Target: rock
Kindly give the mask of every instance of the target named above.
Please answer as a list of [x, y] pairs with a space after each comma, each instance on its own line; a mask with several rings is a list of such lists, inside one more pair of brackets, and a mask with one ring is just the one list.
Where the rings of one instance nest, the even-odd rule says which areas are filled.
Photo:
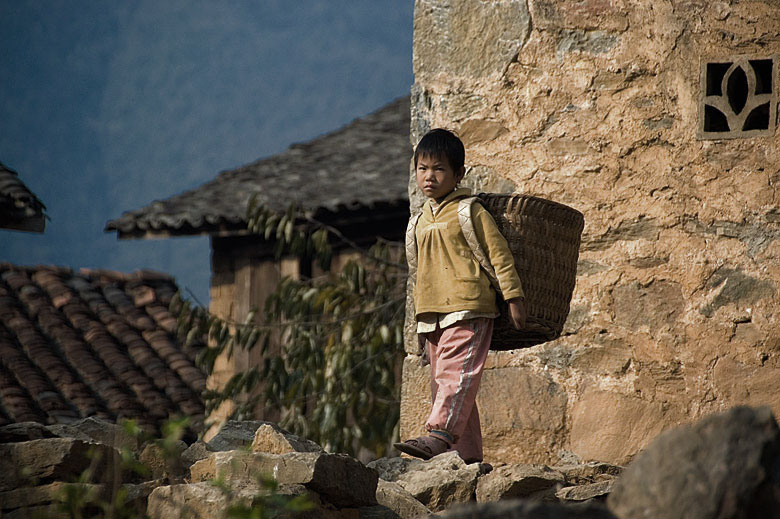
[[391, 458], [380, 458], [368, 463], [367, 466], [375, 470], [381, 479], [392, 482], [396, 481], [398, 477], [408, 471], [411, 466], [415, 465], [422, 464], [422, 460], [416, 459], [397, 457]]
[[[364, 507], [354, 510], [355, 509], [345, 510], [340, 510], [333, 516], [341, 518], [344, 517], [351, 517], [354, 513], [360, 519], [398, 519], [399, 515], [394, 511], [382, 505], [376, 505], [372, 507]], [[311, 517], [316, 517], [319, 519], [322, 515], [318, 514]]]
[[56, 497], [63, 489], [66, 483], [60, 482], [56, 482], [48, 484], [31, 487], [24, 487], [2, 492], [0, 492], [0, 509], [3, 513], [3, 517], [10, 511], [17, 509], [51, 504], [56, 502]]
[[71, 515], [60, 510], [59, 505], [54, 504], [52, 505], [48, 505], [34, 506], [16, 509], [7, 513], [2, 516], [5, 519], [29, 519], [34, 518], [57, 519], [72, 519]]
[[426, 517], [430, 515], [431, 511], [421, 503], [411, 494], [398, 484], [396, 483], [380, 479], [378, 483], [377, 491], [376, 495], [378, 503], [392, 510], [401, 518], [408, 519], [419, 517]]
[[[237, 505], [262, 507], [265, 513], [264, 517], [276, 517], [278, 502], [270, 505], [260, 498], [268, 493], [268, 489], [255, 482], [244, 480], [229, 480], [220, 488], [208, 482], [200, 482], [159, 487], [149, 496], [148, 516], [153, 519], [163, 519], [183, 517], [190, 519], [220, 519], [230, 505]], [[399, 516], [392, 510], [384, 506], [378, 505], [360, 507], [356, 506], [338, 509], [331, 504], [321, 501], [320, 496], [303, 485], [279, 485], [275, 492], [279, 496], [296, 496], [305, 495], [315, 508], [293, 516], [303, 519], [338, 519], [346, 517], [360, 519], [395, 519]]]
[[[15, 513], [19, 514], [23, 511], [30, 512], [48, 510], [47, 506], [55, 509], [68, 485], [72, 485], [75, 483], [56, 482], [32, 487], [24, 487], [5, 492], [0, 492], [0, 516], [5, 517], [11, 516]], [[162, 484], [162, 479], [138, 484], [125, 484], [121, 487], [125, 493], [125, 509], [135, 511], [140, 518], [145, 514], [147, 503], [147, 498], [154, 489]], [[97, 484], [78, 484], [87, 488], [88, 493], [93, 495], [95, 499], [110, 503], [112, 498], [110, 486]], [[99, 508], [95, 503], [88, 508]], [[43, 515], [39, 517], [49, 517], [49, 515]], [[33, 514], [28, 517], [38, 517]]]
[[145, 445], [139, 457], [139, 462], [146, 466], [151, 472], [151, 478], [156, 479], [167, 478], [173, 482], [182, 479], [186, 471], [186, 468], [182, 460], [183, 451], [184, 453], [188, 446], [182, 441], [177, 441], [168, 447], [165, 447], [163, 441], [152, 441]]
[[573, 405], [571, 423], [570, 439], [573, 450], [587, 459], [604, 459], [616, 461], [622, 464], [630, 460], [633, 454], [632, 450], [638, 446], [645, 446], [656, 436], [669, 426], [672, 419], [665, 414], [664, 405], [660, 402], [652, 402], [631, 396], [627, 396], [611, 391], [586, 389]]
[[147, 511], [148, 516], [153, 519], [165, 519], [183, 517], [190, 519], [213, 519], [223, 517], [225, 511], [230, 504], [250, 504], [253, 497], [260, 488], [233, 490], [231, 498], [225, 491], [207, 482], [199, 482], [197, 483], [171, 485], [156, 488], [149, 497]]
[[660, 435], [630, 464], [615, 485], [608, 501], [609, 508], [620, 517], [652, 517], [696, 519], [724, 518], [780, 517], [780, 430], [769, 408], [735, 407], [726, 412], [709, 416], [692, 425], [682, 426]]
[[543, 465], [528, 465], [516, 464], [497, 467], [490, 473], [480, 478], [477, 485], [476, 494], [477, 502], [490, 502], [510, 498], [524, 498], [553, 500], [555, 496], [556, 486], [565, 482], [565, 476], [560, 472]]
[[126, 495], [124, 508], [135, 512], [138, 517], [145, 517], [148, 504], [148, 498], [155, 489], [167, 483], [164, 479], [160, 479], [134, 484], [126, 484], [122, 485]]
[[55, 437], [55, 435], [44, 425], [37, 422], [20, 422], [18, 423], [13, 423], [0, 427], [0, 443], [9, 443], [29, 441], [39, 439]]
[[126, 431], [123, 426], [94, 417], [88, 417], [81, 420], [68, 424], [57, 424], [48, 426], [48, 429], [57, 436], [64, 438], [72, 438], [95, 442], [110, 446], [118, 450], [126, 447], [133, 451], [137, 450], [139, 446], [137, 438]]
[[599, 462], [588, 462], [586, 463], [579, 463], [555, 466], [554, 469], [560, 472], [564, 475], [566, 483], [572, 485], [582, 485], [604, 480], [611, 480], [620, 475], [624, 469], [620, 466]]
[[610, 493], [613, 487], [614, 483], [613, 479], [606, 480], [593, 483], [562, 488], [555, 493], [556, 497], [563, 501], [584, 501], [589, 499], [604, 498]]
[[574, 505], [551, 503], [545, 503], [523, 500], [509, 500], [492, 503], [472, 504], [458, 506], [436, 517], [455, 519], [616, 519], [605, 506], [597, 503], [578, 504]]
[[241, 451], [214, 452], [209, 458], [196, 462], [190, 469], [192, 481], [201, 481], [221, 477], [231, 480], [248, 480], [263, 474], [270, 475], [280, 484], [302, 484], [321, 495], [325, 500], [339, 507], [352, 506], [376, 506], [377, 473], [355, 459], [343, 454], [309, 453], [270, 454]]
[[181, 459], [184, 466], [189, 467], [196, 462], [206, 458], [213, 452], [208, 449], [208, 445], [204, 442], [199, 440], [190, 445], [189, 447], [182, 452]]
[[90, 467], [93, 457], [98, 456], [99, 460], [94, 465], [93, 481], [112, 475], [111, 465], [118, 462], [118, 454], [116, 450], [105, 445], [86, 442], [68, 438], [49, 438], [25, 442], [6, 444], [0, 444], [0, 457], [8, 469], [0, 471], [0, 491], [9, 490], [32, 484], [48, 483], [53, 481], [75, 479], [86, 469]]
[[431, 510], [435, 512], [443, 510], [457, 503], [464, 503], [473, 499], [479, 473], [479, 464], [466, 465], [456, 452], [448, 452], [434, 457], [422, 463], [409, 465], [409, 470], [397, 477], [396, 482]]
[[301, 438], [280, 428], [278, 425], [271, 423], [265, 423], [257, 429], [250, 449], [255, 452], [262, 452], [276, 454], [282, 454], [294, 452], [323, 452], [322, 447], [310, 440]]
[[269, 422], [263, 421], [242, 421], [228, 420], [222, 426], [219, 432], [207, 443], [209, 450], [214, 451], [229, 451], [249, 446], [253, 443], [256, 431], [263, 425], [274, 425]]

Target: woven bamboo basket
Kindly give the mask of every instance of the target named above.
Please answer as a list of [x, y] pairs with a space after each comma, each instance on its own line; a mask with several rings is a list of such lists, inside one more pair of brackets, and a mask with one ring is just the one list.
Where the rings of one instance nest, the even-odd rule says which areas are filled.
[[479, 193], [479, 198], [494, 218], [500, 230], [507, 240], [515, 260], [515, 265], [524, 289], [528, 316], [525, 329], [515, 330], [508, 319], [506, 304], [501, 300], [500, 307], [501, 316], [495, 320], [491, 350], [506, 350], [526, 347], [553, 340], [560, 336], [569, 311], [569, 307], [576, 280], [576, 271], [584, 219], [582, 213], [562, 204], [532, 196]]

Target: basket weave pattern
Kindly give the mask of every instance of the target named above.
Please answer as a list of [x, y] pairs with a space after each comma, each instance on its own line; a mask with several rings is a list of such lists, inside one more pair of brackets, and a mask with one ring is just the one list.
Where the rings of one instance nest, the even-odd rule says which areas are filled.
[[524, 289], [528, 316], [526, 327], [522, 330], [516, 330], [510, 325], [505, 302], [500, 305], [501, 316], [495, 321], [491, 350], [506, 350], [526, 347], [549, 341], [559, 337], [569, 312], [569, 307], [576, 280], [576, 272], [581, 236], [584, 226], [584, 217], [580, 212], [561, 204], [533, 196], [480, 193], [479, 198], [494, 218], [500, 230], [507, 240], [515, 260], [515, 265]]

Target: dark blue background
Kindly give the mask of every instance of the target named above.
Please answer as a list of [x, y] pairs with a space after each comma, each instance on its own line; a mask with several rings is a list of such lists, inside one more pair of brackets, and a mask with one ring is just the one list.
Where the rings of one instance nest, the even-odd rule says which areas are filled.
[[215, 177], [217, 173], [284, 150], [289, 145], [331, 131], [408, 93], [412, 80], [412, 0], [352, 1], [316, 0], [210, 1], [171, 0], [111, 1], [0, 1], [0, 162], [17, 171], [25, 184], [43, 200], [51, 219], [43, 236], [0, 230], [0, 260], [26, 265], [49, 264], [131, 271], [146, 267], [170, 273], [204, 303], [208, 301], [209, 255], [208, 238], [178, 238], [162, 240], [117, 240], [116, 233], [103, 233], [105, 222], [123, 213], [198, 186]]

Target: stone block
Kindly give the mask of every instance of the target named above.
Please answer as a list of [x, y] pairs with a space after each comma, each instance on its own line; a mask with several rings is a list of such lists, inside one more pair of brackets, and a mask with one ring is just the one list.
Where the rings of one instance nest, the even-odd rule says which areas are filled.
[[410, 493], [397, 483], [380, 479], [378, 485], [376, 494], [378, 503], [394, 511], [399, 518], [409, 519], [421, 517], [428, 517], [432, 512]]
[[448, 452], [434, 457], [422, 463], [409, 465], [407, 471], [399, 475], [395, 481], [424, 505], [434, 512], [442, 511], [457, 503], [464, 503], [473, 499], [480, 470], [479, 464], [466, 465], [456, 452]]
[[66, 483], [59, 482], [30, 487], [24, 487], [6, 491], [0, 493], [0, 509], [3, 513], [3, 517], [12, 510], [52, 504], [57, 502], [56, 497], [63, 489]]
[[254, 452], [261, 452], [273, 454], [284, 454], [294, 452], [323, 452], [322, 447], [310, 440], [299, 437], [271, 423], [267, 423], [260, 426], [256, 432], [250, 449]]
[[565, 389], [554, 382], [548, 373], [538, 372], [529, 367], [507, 367], [485, 370], [477, 399], [482, 425], [485, 460], [490, 461], [516, 461], [524, 463], [553, 463], [553, 454], [563, 447], [565, 439], [565, 428], [568, 398]]
[[620, 517], [662, 517], [666, 519], [712, 519], [726, 517], [737, 519], [758, 517], [771, 518], [780, 517], [780, 430], [769, 408], [736, 407], [722, 413], [708, 416], [694, 424], [679, 427], [658, 436], [626, 469], [616, 483], [608, 500], [609, 508]]
[[470, 504], [456, 507], [436, 516], [441, 518], [454, 519], [470, 519], [474, 518], [489, 519], [617, 519], [604, 505], [597, 503], [590, 503], [574, 505], [538, 502], [527, 500], [510, 500], [490, 503]]
[[619, 476], [624, 469], [623, 467], [601, 462], [588, 462], [554, 466], [553, 468], [564, 475], [566, 483], [570, 485], [582, 485], [604, 480], [611, 480]]
[[323, 499], [337, 506], [372, 506], [376, 504], [376, 489], [378, 477], [375, 471], [368, 468], [358, 461], [346, 455], [318, 453], [292, 453], [280, 455], [239, 451], [216, 452], [206, 459], [196, 462], [190, 469], [192, 481], [203, 481], [220, 477], [230, 480], [240, 480], [249, 481], [264, 475], [271, 476], [280, 484], [301, 484], [321, 495]]
[[565, 482], [565, 478], [562, 473], [543, 465], [534, 465], [515, 464], [496, 467], [493, 471], [479, 479], [476, 490], [477, 502], [491, 502], [503, 499], [524, 498], [539, 500], [554, 500], [557, 486]]
[[39, 439], [56, 437], [46, 426], [37, 422], [20, 422], [18, 423], [13, 423], [0, 427], [0, 443], [11, 443], [29, 441]]
[[[62, 498], [67, 486], [77, 483], [57, 482], [31, 487], [24, 487], [0, 493], [0, 516], [6, 517], [26, 511], [30, 512], [48, 507], [55, 508]], [[136, 511], [140, 517], [145, 514], [148, 496], [154, 489], [162, 484], [162, 480], [155, 480], [136, 484], [125, 484], [121, 487], [125, 493], [125, 509]], [[99, 509], [97, 501], [110, 502], [112, 486], [86, 483], [88, 484], [77, 484], [86, 488], [88, 494], [94, 497], [94, 501], [88, 505], [89, 509]], [[49, 517], [47, 514], [41, 517]], [[34, 514], [29, 517], [36, 517]]]
[[403, 474], [410, 470], [410, 467], [423, 463], [421, 459], [402, 457], [395, 457], [391, 458], [380, 458], [368, 463], [367, 466], [377, 472], [380, 479], [387, 481], [395, 481]]
[[584, 501], [592, 499], [605, 499], [612, 489], [615, 481], [611, 479], [593, 483], [562, 488], [555, 493], [556, 497], [563, 501]]
[[429, 416], [431, 407], [430, 372], [430, 366], [420, 366], [420, 357], [415, 355], [407, 355], [404, 360], [401, 390], [400, 429], [400, 438], [404, 440], [426, 434], [424, 425]]
[[123, 426], [95, 417], [88, 417], [69, 424], [57, 424], [48, 426], [48, 429], [57, 436], [65, 438], [71, 438], [97, 442], [114, 448], [120, 450], [124, 447], [128, 448], [134, 452], [139, 448], [138, 439], [126, 431]]
[[573, 406], [570, 439], [571, 449], [584, 460], [609, 460], [615, 463], [624, 464], [666, 427], [671, 425], [665, 414], [661, 403], [654, 403], [608, 391], [594, 390], [586, 390]]
[[229, 504], [250, 504], [254, 493], [235, 492], [232, 499], [221, 489], [207, 482], [181, 484], [158, 487], [149, 496], [147, 512], [148, 516], [153, 519], [165, 519], [181, 517], [186, 517], [190, 519], [215, 519], [224, 517], [224, 513]]
[[211, 438], [207, 443], [209, 450], [214, 451], [229, 451], [250, 446], [254, 440], [255, 434], [258, 428], [272, 422], [260, 421], [243, 421], [227, 420], [221, 427], [218, 433]]
[[72, 516], [68, 513], [60, 511], [59, 505], [51, 505], [43, 505], [26, 507], [13, 510], [3, 514], [3, 519], [38, 519], [42, 518], [49, 519], [72, 519]]
[[189, 467], [196, 462], [206, 458], [211, 455], [212, 451], [209, 450], [207, 444], [200, 440], [198, 440], [190, 445], [182, 454], [181, 457], [182, 463], [187, 467]]
[[56, 481], [65, 481], [77, 478], [91, 464], [94, 457], [100, 460], [94, 465], [94, 480], [110, 475], [109, 468], [118, 462], [118, 453], [109, 446], [66, 438], [48, 438], [25, 442], [6, 444], [0, 444], [0, 458], [6, 468], [0, 471], [0, 491], [15, 489], [19, 487]]
[[179, 441], [166, 448], [161, 441], [154, 441], [146, 444], [139, 455], [139, 462], [148, 468], [151, 472], [150, 476], [154, 479], [168, 478], [173, 482], [182, 479], [187, 471], [182, 459], [183, 452], [187, 451], [187, 446], [183, 441]]

